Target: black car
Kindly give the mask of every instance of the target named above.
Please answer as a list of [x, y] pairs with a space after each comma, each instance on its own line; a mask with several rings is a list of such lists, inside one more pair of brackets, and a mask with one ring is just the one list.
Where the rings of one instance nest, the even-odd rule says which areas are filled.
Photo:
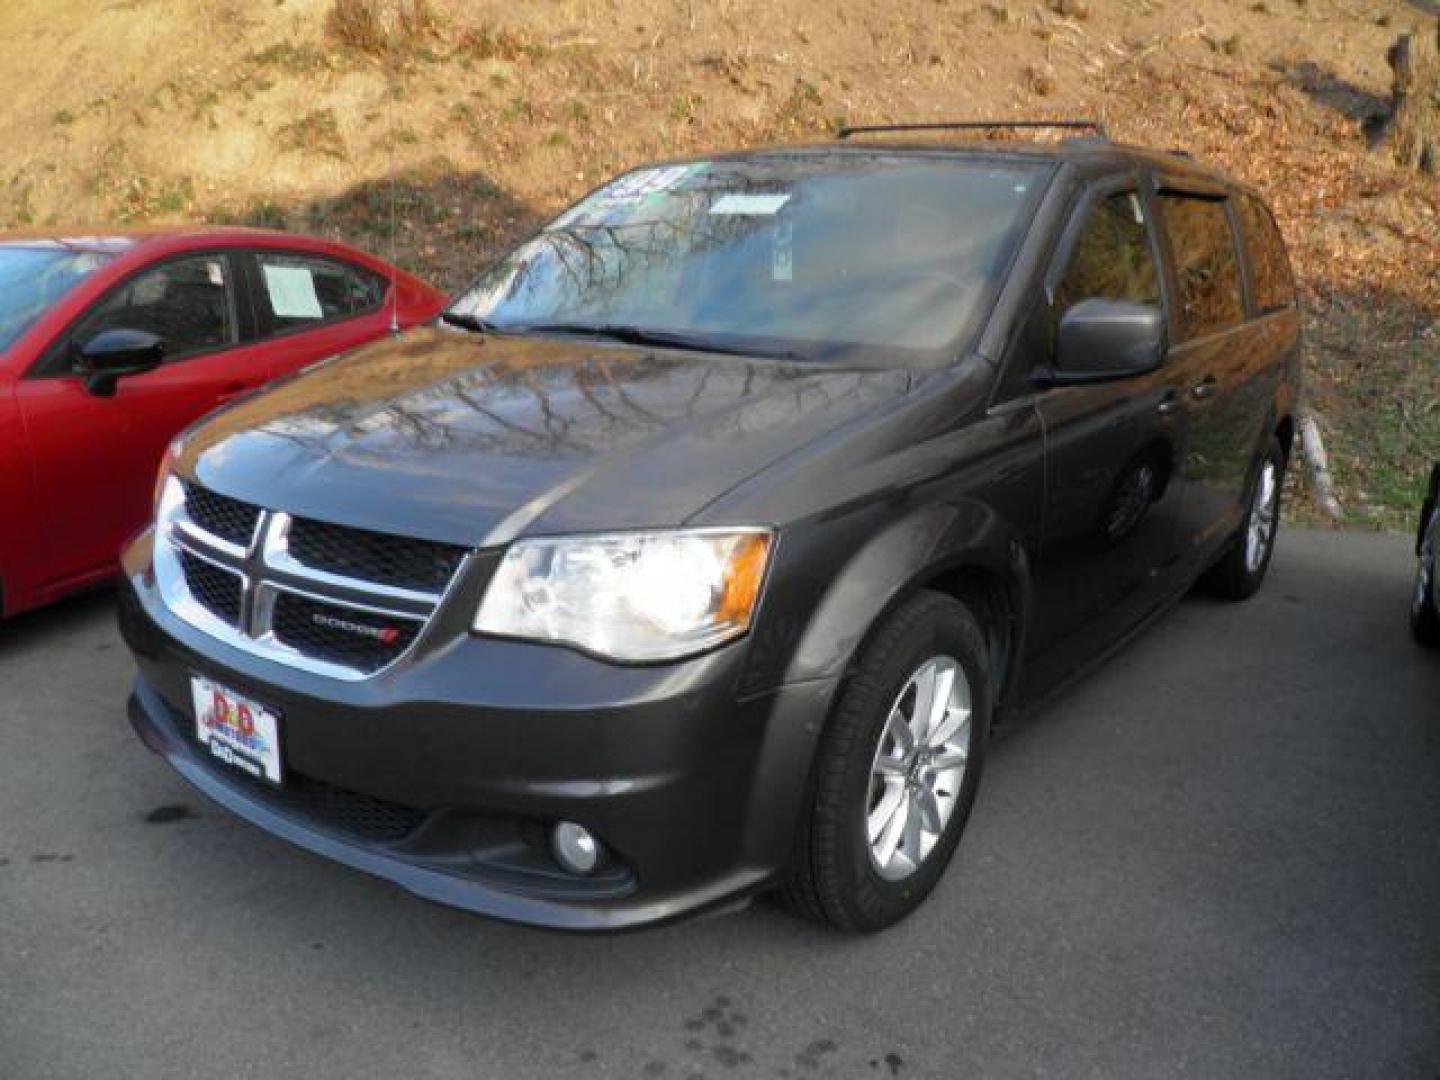
[[1434, 646], [1440, 645], [1440, 577], [1437, 573], [1437, 554], [1440, 550], [1440, 463], [1432, 469], [1417, 531], [1416, 552], [1418, 561], [1410, 615], [1411, 628], [1416, 639], [1422, 644]]
[[1294, 289], [1279, 231], [1256, 194], [1183, 156], [1113, 145], [1098, 132], [1057, 142], [921, 141], [867, 129], [832, 143], [686, 160], [632, 171], [596, 191], [482, 274], [434, 326], [362, 348], [212, 417], [175, 441], [158, 485], [156, 524], [126, 552], [121, 624], [139, 665], [130, 714], [143, 740], [212, 799], [280, 837], [444, 903], [507, 919], [573, 930], [659, 923], [778, 886], [800, 912], [855, 931], [886, 927], [919, 905], [945, 870], [971, 809], [989, 736], [1039, 695], [1103, 657], [1198, 581], [1236, 600], [1258, 589], [1272, 555], [1301, 363]]

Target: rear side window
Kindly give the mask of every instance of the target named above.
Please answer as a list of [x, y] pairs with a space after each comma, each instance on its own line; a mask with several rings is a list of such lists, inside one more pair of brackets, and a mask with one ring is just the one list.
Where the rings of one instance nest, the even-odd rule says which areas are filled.
[[1179, 306], [1183, 338], [1190, 339], [1223, 330], [1239, 323], [1243, 317], [1243, 296], [1233, 237], [1224, 200], [1164, 193], [1160, 200], [1161, 210], [1174, 259], [1179, 291]]
[[1160, 299], [1159, 284], [1148, 238], [1143, 205], [1135, 193], [1111, 195], [1092, 210], [1056, 292], [1055, 311], [1057, 317], [1079, 302], [1096, 298], [1159, 305]]
[[1278, 310], [1293, 304], [1295, 299], [1295, 288], [1282, 236], [1272, 216], [1259, 200], [1251, 196], [1245, 196], [1235, 200], [1245, 236], [1245, 244], [1250, 260], [1257, 309], [1262, 313]]
[[276, 334], [362, 314], [379, 308], [385, 292], [385, 282], [380, 276], [335, 260], [317, 257], [259, 251], [256, 256], [259, 275], [259, 304], [264, 334]]
[[74, 342], [85, 342], [104, 330], [129, 329], [151, 332], [164, 340], [167, 362], [230, 345], [236, 342], [236, 322], [228, 259], [221, 255], [202, 255], [175, 259], [138, 274], [103, 297], [69, 335]]

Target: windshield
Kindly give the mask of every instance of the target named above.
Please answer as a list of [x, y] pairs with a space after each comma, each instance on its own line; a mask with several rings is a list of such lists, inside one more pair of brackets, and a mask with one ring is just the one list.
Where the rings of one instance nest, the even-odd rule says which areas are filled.
[[69, 290], [112, 257], [106, 254], [53, 247], [0, 247], [0, 350], [7, 348]]
[[878, 152], [796, 155], [669, 165], [630, 172], [586, 198], [481, 276], [452, 308], [453, 322], [503, 331], [598, 332], [639, 340], [648, 334], [666, 343], [827, 360], [861, 352], [904, 359], [953, 357], [978, 331], [1050, 166]]

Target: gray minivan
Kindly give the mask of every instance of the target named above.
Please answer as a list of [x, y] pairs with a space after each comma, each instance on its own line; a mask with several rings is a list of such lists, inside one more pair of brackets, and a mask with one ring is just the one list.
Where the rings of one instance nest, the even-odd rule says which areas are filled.
[[1295, 292], [1279, 231], [1257, 194], [1185, 156], [1116, 145], [1090, 124], [1084, 135], [1052, 143], [956, 139], [956, 130], [853, 130], [834, 143], [701, 157], [633, 170], [594, 192], [482, 273], [435, 324], [350, 353], [214, 416], [175, 441], [159, 483], [155, 523], [126, 553], [120, 620], [139, 669], [129, 709], [138, 734], [200, 790], [262, 829], [431, 899], [502, 918], [583, 931], [654, 924], [780, 887], [798, 911], [852, 931], [884, 928], [919, 906], [947, 867], [974, 801], [988, 737], [1039, 695], [1102, 659], [1196, 583], [1238, 600], [1260, 587], [1273, 551], [1301, 366]]

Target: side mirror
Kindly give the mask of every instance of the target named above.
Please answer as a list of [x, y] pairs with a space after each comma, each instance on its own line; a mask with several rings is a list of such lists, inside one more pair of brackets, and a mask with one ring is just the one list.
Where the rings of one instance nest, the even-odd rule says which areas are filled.
[[113, 397], [118, 379], [151, 371], [162, 363], [165, 350], [164, 340], [150, 332], [127, 329], [104, 330], [77, 347], [74, 372], [83, 378], [86, 391], [97, 397]]
[[1162, 363], [1165, 340], [1164, 314], [1160, 306], [1102, 299], [1089, 299], [1072, 306], [1062, 318], [1057, 332], [1054, 367], [1040, 375], [1039, 382], [1050, 385], [1074, 385], [1110, 381], [1139, 375], [1155, 370]]

